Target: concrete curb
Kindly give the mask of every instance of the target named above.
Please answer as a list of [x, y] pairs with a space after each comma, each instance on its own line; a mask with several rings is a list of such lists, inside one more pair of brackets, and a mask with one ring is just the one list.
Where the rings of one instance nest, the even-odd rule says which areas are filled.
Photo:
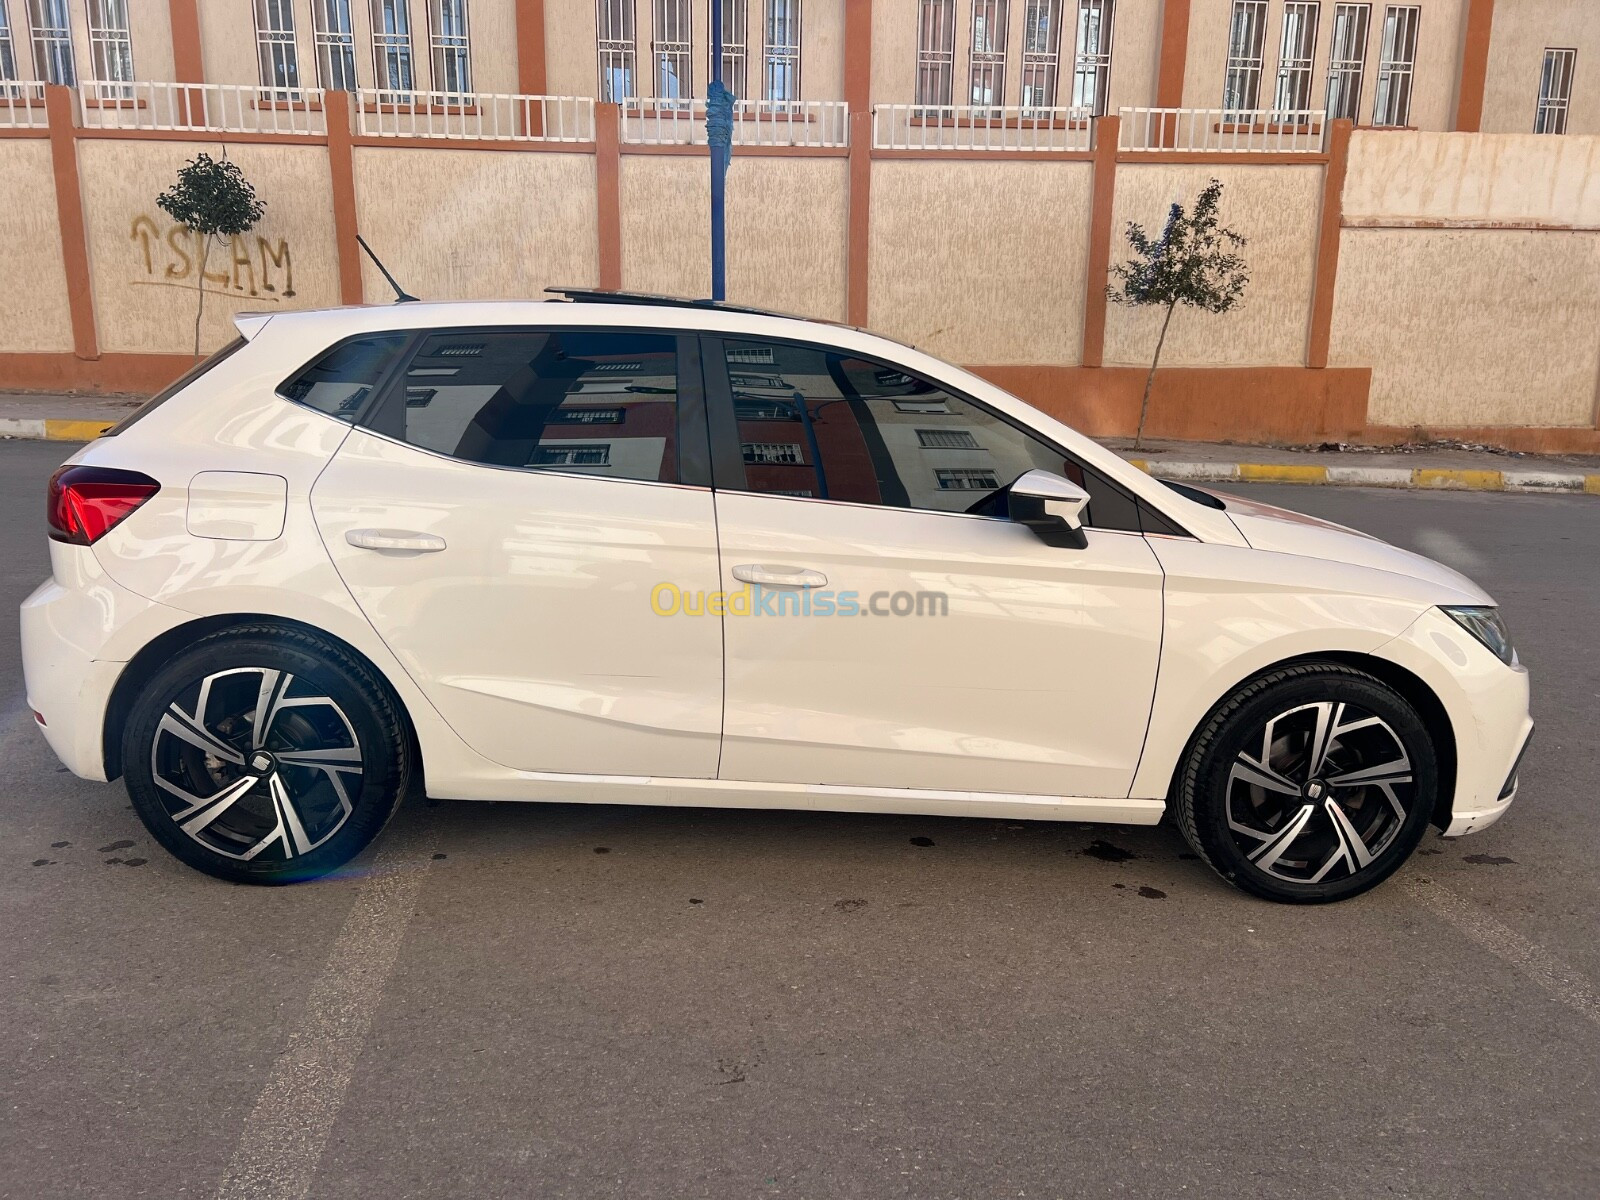
[[0, 438], [65, 441], [88, 441], [96, 439], [118, 422], [111, 421], [58, 419], [50, 418], [0, 418]]
[[1130, 463], [1155, 476], [1180, 481], [1211, 482], [1270, 482], [1423, 489], [1531, 493], [1589, 494], [1600, 495], [1600, 473], [1572, 473], [1534, 470], [1512, 471], [1474, 469], [1404, 468], [1205, 462], [1129, 459]]

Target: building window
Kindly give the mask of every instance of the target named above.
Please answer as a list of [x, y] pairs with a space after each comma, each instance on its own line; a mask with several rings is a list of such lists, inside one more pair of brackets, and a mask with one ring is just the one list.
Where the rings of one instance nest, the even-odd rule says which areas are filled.
[[1075, 63], [1072, 107], [1089, 108], [1095, 116], [1105, 115], [1109, 86], [1114, 10], [1114, 0], [1080, 0], [1077, 30], [1077, 55]]
[[768, 101], [796, 101], [800, 99], [800, 0], [766, 0], [762, 98]]
[[1267, 16], [1267, 0], [1235, 0], [1230, 25], [1223, 107], [1227, 112], [1248, 112], [1258, 109], [1263, 66], [1263, 53]]
[[721, 79], [724, 85], [737, 96], [744, 96], [746, 85], [747, 43], [747, 23], [748, 9], [746, 0], [724, 0], [722, 8], [722, 42]]
[[1312, 75], [1320, 12], [1320, 3], [1291, 2], [1285, 5], [1280, 48], [1280, 58], [1273, 107], [1279, 113], [1308, 110], [1311, 103]]
[[77, 83], [70, 25], [69, 0], [31, 0], [29, 7], [35, 68], [39, 79], [48, 83], [71, 86]]
[[654, 69], [654, 95], [664, 100], [686, 100], [693, 95], [691, 61], [691, 18], [688, 0], [655, 0], [653, 53]]
[[610, 465], [610, 444], [590, 445], [542, 445], [537, 447], [528, 465], [535, 467], [568, 466], [598, 466], [605, 467]]
[[1551, 48], [1544, 51], [1538, 103], [1533, 131], [1538, 134], [1565, 134], [1575, 67], [1576, 50], [1572, 48]]
[[128, 98], [132, 96], [131, 84], [134, 75], [128, 5], [128, 0], [89, 0], [87, 10], [91, 58], [95, 80], [106, 85], [95, 89], [102, 98]]
[[1048, 108], [1056, 105], [1061, 15], [1061, 0], [1026, 0], [1020, 102], [1024, 109]]
[[429, 8], [433, 91], [452, 95], [466, 95], [472, 92], [467, 7], [467, 0], [431, 0]]
[[1335, 6], [1334, 21], [1330, 43], [1326, 111], [1329, 119], [1358, 120], [1370, 21], [1371, 5], [1364, 3], [1340, 3]]
[[375, 85], [386, 94], [385, 99], [392, 101], [412, 92], [415, 86], [409, 7], [407, 0], [371, 0], [371, 19], [373, 35]]
[[[13, 81], [17, 80], [17, 70], [14, 43], [6, 0], [0, 0], [0, 80]], [[0, 96], [14, 96], [19, 93], [19, 89], [11, 87], [0, 89]]]
[[597, 20], [600, 78], [600, 97], [602, 101], [614, 103], [637, 96], [635, 22], [633, 0], [598, 0]]
[[916, 82], [915, 95], [917, 105], [946, 106], [952, 104], [955, 6], [954, 0], [920, 0]]
[[322, 87], [329, 90], [354, 91], [358, 87], [355, 69], [355, 52], [349, 0], [312, 0], [313, 31], [319, 81]]
[[976, 107], [999, 107], [1004, 105], [1004, 85], [1008, 16], [1008, 0], [973, 0], [970, 51], [969, 49], [970, 103]]
[[255, 0], [254, 8], [260, 77], [263, 88], [273, 97], [283, 99], [298, 98], [298, 62], [291, 0]]
[[[800, 417], [798, 406], [792, 401], [771, 399], [742, 395], [736, 392], [733, 399], [735, 413], [737, 421], [798, 421]], [[734, 385], [739, 387], [739, 377], [730, 377]]]
[[935, 473], [939, 490], [952, 491], [990, 491], [1000, 488], [999, 478], [993, 470], [983, 469], [938, 469]]
[[743, 461], [748, 464], [773, 465], [797, 465], [802, 464], [799, 445], [795, 443], [742, 443]]
[[1373, 122], [1377, 126], [1408, 126], [1410, 117], [1410, 107], [1420, 16], [1420, 7], [1389, 5], [1385, 11]]
[[916, 430], [919, 446], [924, 449], [947, 449], [978, 450], [982, 449], [970, 431], [962, 429], [920, 429]]
[[590, 425], [601, 424], [621, 424], [625, 418], [622, 408], [561, 408], [552, 413], [548, 421], [552, 424]]

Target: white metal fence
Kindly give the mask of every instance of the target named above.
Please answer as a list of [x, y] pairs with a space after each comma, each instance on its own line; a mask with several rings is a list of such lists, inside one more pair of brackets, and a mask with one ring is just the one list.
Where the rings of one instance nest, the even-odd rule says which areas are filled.
[[83, 128], [283, 134], [313, 136], [327, 133], [323, 90], [314, 88], [274, 89], [237, 85], [158, 82], [131, 82], [114, 84], [84, 83], [78, 89], [79, 122]]
[[1119, 148], [1126, 151], [1173, 150], [1194, 153], [1317, 153], [1323, 151], [1326, 114], [1320, 110], [1249, 110], [1161, 108], [1122, 108]]
[[1043, 108], [968, 106], [938, 106], [907, 104], [880, 104], [873, 107], [873, 146], [878, 149], [931, 151], [988, 150], [1026, 152], [1055, 151], [1087, 151], [1092, 147], [1091, 110], [1084, 108]]
[[[733, 141], [736, 146], [841, 147], [848, 146], [848, 108], [844, 101], [765, 101], [743, 100], [735, 102], [733, 121]], [[621, 142], [650, 145], [703, 145], [707, 143], [705, 100], [630, 98], [621, 101]]]
[[46, 128], [47, 117], [43, 102], [43, 84], [9, 83], [0, 86], [0, 127], [11, 128]]
[[399, 92], [362, 88], [357, 94], [357, 129], [362, 136], [464, 140], [588, 142], [594, 139], [594, 99], [587, 97], [477, 93]]

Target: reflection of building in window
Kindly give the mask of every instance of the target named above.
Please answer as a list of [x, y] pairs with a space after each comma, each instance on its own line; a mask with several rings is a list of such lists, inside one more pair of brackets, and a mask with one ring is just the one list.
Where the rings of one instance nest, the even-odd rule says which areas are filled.
[[430, 357], [451, 358], [478, 357], [482, 355], [486, 345], [483, 341], [474, 343], [456, 343], [443, 345], [431, 351]]
[[767, 464], [778, 465], [802, 463], [799, 444], [791, 443], [744, 443], [742, 447], [743, 459], [747, 464]]
[[935, 473], [939, 489], [951, 491], [983, 491], [994, 490], [1000, 487], [1000, 483], [994, 471], [981, 469], [937, 469]]
[[771, 365], [774, 361], [773, 349], [769, 347], [730, 347], [726, 352], [726, 359], [729, 364]]
[[600, 424], [621, 424], [624, 418], [623, 410], [619, 408], [568, 408], [564, 407], [553, 411], [547, 423], [554, 424], [595, 425]]
[[736, 419], [740, 421], [797, 421], [801, 418], [797, 405], [792, 402], [777, 401], [754, 397], [735, 395], [734, 404]]
[[434, 398], [437, 394], [437, 388], [407, 387], [405, 391], [405, 403], [407, 408], [419, 408], [426, 407]]
[[897, 399], [892, 402], [896, 410], [905, 413], [933, 415], [949, 414], [949, 407], [941, 400], [907, 400]]
[[610, 444], [575, 444], [571, 445], [541, 445], [536, 448], [528, 465], [537, 467], [558, 466], [608, 466], [610, 462]]
[[917, 429], [916, 433], [920, 446], [925, 449], [982, 449], [969, 430], [947, 430]]

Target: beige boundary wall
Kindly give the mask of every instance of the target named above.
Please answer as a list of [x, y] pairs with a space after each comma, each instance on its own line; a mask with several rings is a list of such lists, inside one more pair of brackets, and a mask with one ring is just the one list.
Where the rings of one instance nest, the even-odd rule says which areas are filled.
[[[1372, 132], [1336, 135], [1329, 154], [1208, 157], [1174, 151], [1117, 153], [1103, 135], [1099, 151], [1044, 156], [873, 152], [859, 120], [849, 151], [738, 153], [729, 176], [729, 299], [833, 320], [852, 319], [988, 373], [1032, 400], [1101, 433], [1121, 429], [1156, 335], [1156, 315], [1108, 306], [1093, 261], [1125, 256], [1127, 221], [1158, 229], [1171, 202], [1191, 198], [1213, 175], [1225, 184], [1223, 219], [1247, 237], [1252, 281], [1242, 308], [1222, 318], [1180, 309], [1168, 339], [1156, 408], [1168, 433], [1270, 439], [1390, 435], [1394, 429], [1477, 429], [1507, 443], [1600, 449], [1595, 417], [1600, 353], [1600, 138]], [[60, 128], [0, 137], [0, 233], [12, 252], [0, 260], [0, 387], [143, 388], [181, 368], [193, 334], [197, 247], [154, 203], [180, 164], [202, 150], [238, 162], [268, 205], [259, 229], [210, 252], [203, 343], [212, 348], [231, 336], [234, 314], [389, 299], [388, 285], [351, 248], [356, 230], [367, 236], [410, 292], [433, 299], [534, 295], [557, 283], [698, 295], [708, 292], [708, 160], [687, 148], [575, 144], [380, 143], [331, 130], [329, 136], [215, 140]], [[72, 222], [81, 219], [78, 268]]]

